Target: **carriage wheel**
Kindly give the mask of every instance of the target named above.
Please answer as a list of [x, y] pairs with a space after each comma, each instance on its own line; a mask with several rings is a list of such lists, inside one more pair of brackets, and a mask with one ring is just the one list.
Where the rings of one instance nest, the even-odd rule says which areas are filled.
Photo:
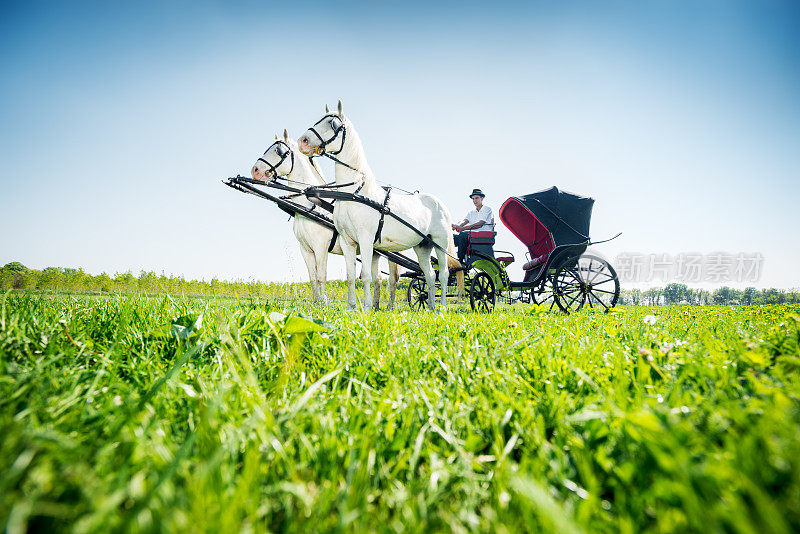
[[410, 284], [407, 291], [407, 298], [409, 305], [413, 311], [418, 311], [426, 308], [428, 295], [425, 280], [421, 279], [413, 279]]
[[547, 276], [542, 284], [539, 288], [531, 288], [530, 293], [531, 301], [535, 304], [537, 304], [545, 308], [549, 311], [556, 305], [555, 292], [553, 285], [552, 278]]
[[581, 277], [577, 264], [572, 266], [564, 265], [558, 268], [552, 280], [554, 291], [555, 302], [561, 310], [568, 313], [572, 311], [580, 310], [586, 302], [586, 296], [585, 285]]
[[470, 303], [473, 311], [485, 312], [489, 312], [493, 311], [495, 304], [495, 289], [493, 280], [488, 274], [483, 272], [477, 274], [472, 280], [470, 292]]
[[585, 285], [586, 303], [593, 308], [598, 308], [606, 312], [616, 305], [620, 293], [620, 286], [617, 274], [611, 264], [599, 257], [586, 254], [579, 258], [576, 267]]

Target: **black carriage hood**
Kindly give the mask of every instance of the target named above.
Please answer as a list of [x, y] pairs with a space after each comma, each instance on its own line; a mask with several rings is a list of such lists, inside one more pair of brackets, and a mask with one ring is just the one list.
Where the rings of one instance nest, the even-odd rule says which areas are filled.
[[552, 188], [522, 196], [515, 197], [527, 207], [547, 228], [552, 233], [556, 246], [575, 244], [585, 244], [589, 239], [589, 231], [591, 215], [594, 199], [559, 190], [556, 186]]

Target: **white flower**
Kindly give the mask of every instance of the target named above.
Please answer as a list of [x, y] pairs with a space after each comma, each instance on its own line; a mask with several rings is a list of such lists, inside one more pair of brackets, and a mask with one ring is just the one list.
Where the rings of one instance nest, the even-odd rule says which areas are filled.
[[653, 325], [657, 322], [658, 318], [657, 316], [651, 315], [647, 315], [643, 318], [643, 322], [646, 324]]

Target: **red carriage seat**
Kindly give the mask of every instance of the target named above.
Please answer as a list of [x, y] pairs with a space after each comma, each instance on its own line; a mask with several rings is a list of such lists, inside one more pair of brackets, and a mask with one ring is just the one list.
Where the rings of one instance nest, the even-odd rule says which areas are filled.
[[475, 230], [469, 232], [469, 242], [477, 244], [494, 244], [496, 232], [492, 231], [473, 231]]
[[504, 202], [499, 211], [499, 216], [505, 225], [521, 242], [527, 246], [529, 254], [532, 260], [522, 266], [526, 273], [526, 280], [534, 274], [534, 270], [545, 264], [550, 254], [555, 248], [555, 241], [552, 234], [538, 218], [521, 202], [517, 198], [511, 197]]
[[468, 260], [473, 252], [479, 252], [494, 257], [494, 253], [493, 246], [495, 242], [496, 233], [493, 231], [470, 231], [468, 235], [468, 242], [466, 252], [466, 257]]

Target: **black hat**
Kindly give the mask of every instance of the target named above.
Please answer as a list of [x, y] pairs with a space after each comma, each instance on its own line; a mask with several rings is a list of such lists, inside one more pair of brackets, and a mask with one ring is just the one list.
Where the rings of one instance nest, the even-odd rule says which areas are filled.
[[475, 188], [469, 196], [471, 198], [476, 195], [478, 195], [482, 197], [485, 197], [485, 194], [479, 188]]

